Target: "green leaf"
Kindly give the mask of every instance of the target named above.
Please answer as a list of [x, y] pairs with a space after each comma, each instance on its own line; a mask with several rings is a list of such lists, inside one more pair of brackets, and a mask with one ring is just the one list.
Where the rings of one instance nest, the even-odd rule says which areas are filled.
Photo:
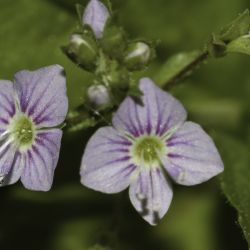
[[[201, 55], [201, 51], [195, 50], [195, 51], [179, 53], [169, 58], [166, 63], [162, 66], [158, 72], [154, 77], [154, 80], [161, 86], [165, 84], [170, 81], [179, 74], [187, 67], [193, 62]], [[186, 76], [191, 73], [192, 72], [187, 72]]]
[[225, 170], [221, 178], [221, 186], [223, 191], [230, 202], [237, 210], [239, 215], [239, 223], [242, 229], [250, 247], [250, 197], [249, 193], [250, 187], [250, 159], [249, 150], [248, 146], [237, 140], [231, 137], [224, 135], [217, 135], [215, 138], [219, 146], [223, 161], [225, 166]]
[[250, 35], [244, 35], [246, 36], [242, 36], [234, 40], [227, 45], [227, 52], [234, 52], [241, 53], [245, 54], [250, 55]]
[[249, 32], [250, 28], [250, 19], [249, 10], [247, 9], [242, 13], [231, 23], [226, 27], [222, 29], [222, 30], [220, 34], [220, 39], [221, 39], [226, 42], [229, 42], [241, 36], [245, 35]]

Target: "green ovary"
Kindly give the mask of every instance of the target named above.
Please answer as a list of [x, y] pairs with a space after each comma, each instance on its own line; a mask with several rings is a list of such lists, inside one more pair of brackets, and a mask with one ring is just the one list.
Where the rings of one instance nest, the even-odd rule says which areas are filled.
[[13, 139], [15, 143], [16, 143], [21, 147], [25, 147], [31, 145], [34, 139], [34, 137], [35, 131], [33, 122], [27, 117], [24, 115], [20, 115], [18, 116], [13, 118], [13, 120], [10, 125], [10, 132]]
[[132, 154], [137, 163], [137, 164], [141, 164], [142, 160], [143, 160], [145, 164], [148, 164], [159, 163], [160, 160], [159, 157], [161, 155], [166, 151], [166, 147], [161, 139], [157, 137], [151, 136], [146, 136], [138, 139], [132, 149]]

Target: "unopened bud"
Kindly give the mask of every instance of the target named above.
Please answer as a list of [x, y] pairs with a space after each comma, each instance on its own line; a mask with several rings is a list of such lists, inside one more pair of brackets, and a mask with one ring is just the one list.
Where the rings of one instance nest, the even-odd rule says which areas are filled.
[[99, 107], [108, 104], [110, 101], [110, 97], [108, 89], [103, 85], [92, 85], [94, 86], [89, 87], [87, 94], [88, 94], [88, 98], [90, 102], [94, 107]]
[[90, 71], [94, 69], [95, 67], [97, 55], [97, 46], [95, 40], [90, 36], [82, 34], [73, 34], [70, 38], [70, 42], [69, 44], [64, 50], [71, 60], [82, 67], [83, 68]]
[[104, 32], [103, 37], [101, 41], [101, 45], [103, 49], [103, 51], [111, 57], [114, 58], [122, 58], [123, 56], [123, 54], [127, 44], [126, 43], [126, 38], [125, 33], [121, 28], [114, 26], [110, 26], [112, 27], [106, 27]]
[[97, 39], [100, 39], [102, 36], [103, 32], [106, 22], [110, 15], [110, 14], [107, 8], [101, 1], [97, 0], [91, 0], [88, 4], [83, 14], [82, 21], [83, 24], [86, 24], [90, 26], [94, 33]]
[[129, 45], [125, 58], [125, 62], [128, 69], [133, 70], [138, 70], [142, 69], [146, 66], [147, 66], [150, 61], [152, 57], [152, 51], [149, 45], [143, 42], [135, 42], [135, 43]]

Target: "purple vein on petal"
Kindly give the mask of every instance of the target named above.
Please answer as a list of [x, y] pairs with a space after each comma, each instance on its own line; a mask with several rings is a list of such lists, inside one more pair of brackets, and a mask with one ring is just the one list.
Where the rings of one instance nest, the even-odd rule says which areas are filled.
[[126, 146], [130, 146], [133, 144], [129, 141], [121, 140], [121, 141], [108, 138], [104, 138], [108, 140], [107, 141], [93, 146], [93, 148], [97, 148], [105, 145], [117, 145]]
[[[31, 176], [32, 171], [31, 167], [33, 167], [34, 167], [36, 172], [37, 172], [38, 175], [39, 176], [38, 172], [35, 166], [35, 163], [34, 166], [32, 166], [32, 161], [34, 164], [34, 161], [31, 153], [29, 149], [29, 151], [27, 153], [26, 163], [27, 161], [29, 166], [28, 173], [28, 178], [31, 182], [33, 186], [34, 183], [33, 180]], [[38, 180], [40, 181], [39, 178], [38, 176]], [[26, 168], [28, 167], [27, 165]]]
[[148, 189], [147, 187], [149, 186], [145, 183], [147, 182], [145, 179], [145, 175], [144, 177], [142, 176], [143, 172], [142, 171], [138, 177], [139, 179], [138, 178], [139, 183], [140, 191], [137, 193], [144, 196], [146, 196], [146, 194], [148, 193]]
[[[171, 160], [170, 165], [172, 165], [171, 170], [168, 169], [174, 177], [178, 177], [181, 172], [186, 171], [181, 166], [175, 163], [174, 164]], [[201, 173], [203, 173], [203, 171], [196, 170], [192, 170], [190, 169], [187, 171], [191, 174], [190, 175], [194, 174], [193, 175]], [[172, 171], [173, 169], [173, 173]]]
[[6, 94], [2, 93], [0, 93], [2, 99], [3, 98], [4, 98], [8, 105], [8, 107], [4, 106], [6, 105], [0, 104], [1, 105], [1, 109], [2, 108], [8, 113], [10, 117], [14, 116], [14, 115], [16, 111], [14, 103], [12, 103]]
[[168, 153], [168, 154], [167, 156], [173, 159], [182, 159], [191, 160], [199, 162], [208, 162], [208, 160], [199, 159], [188, 156], [178, 154], [172, 153]]
[[183, 170], [183, 168], [175, 163], [174, 164], [171, 160], [169, 166], [171, 167], [167, 169], [170, 173], [172, 176], [177, 178]]
[[43, 116], [41, 116], [34, 120], [35, 123], [38, 124], [43, 123], [41, 122], [49, 121], [55, 112], [56, 109], [51, 109], [49, 113], [44, 116], [44, 113]]
[[139, 117], [138, 109], [138, 105], [136, 104], [134, 105], [135, 113], [135, 118], [138, 125], [139, 131], [141, 135], [144, 134], [144, 130]]
[[101, 143], [91, 146], [95, 149], [96, 149], [103, 146], [110, 145], [117, 145], [126, 146], [126, 147], [129, 146], [133, 145], [129, 142], [123, 141], [125, 142], [121, 141], [108, 141], [106, 142]]
[[117, 153], [115, 152], [120, 153], [129, 153], [129, 149], [127, 148], [119, 148], [115, 149], [105, 150], [105, 151], [101, 153]]
[[9, 123], [8, 120], [4, 119], [5, 118], [0, 117], [0, 122], [7, 125]]
[[[26, 111], [30, 100], [32, 100], [32, 97], [34, 93], [34, 91], [37, 86], [37, 85], [43, 76], [42, 75], [32, 84], [34, 85], [30, 88], [25, 87], [27, 88], [24, 89], [23, 87], [21, 90], [21, 95], [20, 99], [21, 111], [25, 113]], [[30, 80], [30, 82], [32, 82], [34, 77], [36, 76], [33, 75]]]
[[[54, 101], [55, 96], [52, 96], [52, 97], [47, 103], [43, 109], [34, 117], [34, 121], [35, 123], [40, 123], [40, 121], [38, 122], [36, 121], [39, 120], [41, 120], [41, 116], [44, 117], [44, 114], [49, 107], [53, 104], [53, 99]], [[48, 117], [48, 114], [47, 115]]]
[[124, 124], [127, 131], [131, 134], [136, 137], [138, 136], [136, 131], [132, 130], [134, 129], [130, 127], [132, 126], [128, 126], [130, 125], [124, 121], [119, 115], [120, 114], [116, 114], [117, 118]]
[[[44, 148], [50, 155], [52, 160], [54, 161], [55, 154], [51, 149], [50, 147], [40, 140], [41, 141], [37, 140], [36, 139], [37, 144]], [[36, 147], [34, 144], [33, 147]], [[36, 150], [38, 151], [37, 147]]]
[[162, 109], [161, 109], [159, 101], [159, 97], [158, 99], [155, 92], [156, 105], [157, 105], [158, 116], [156, 130], [156, 132], [157, 136], [160, 132], [162, 120], [162, 115], [165, 110], [166, 107], [164, 105]]
[[154, 191], [154, 182], [152, 172], [152, 170], [150, 170], [149, 173], [150, 180], [151, 192], [151, 196], [153, 200], [154, 198], [154, 194], [155, 196]]
[[1, 158], [7, 153], [10, 148], [10, 147], [11, 146], [9, 142], [7, 145], [3, 145], [4, 148], [1, 147], [0, 150], [0, 158]]
[[46, 169], [47, 175], [48, 177], [49, 175], [49, 171], [47, 167], [47, 164], [44, 158], [38, 149], [34, 144], [32, 147], [33, 152], [39, 157], [42, 162], [44, 166], [44, 169]]
[[[124, 162], [128, 162], [130, 160], [130, 156], [126, 156], [121, 158], [120, 158], [110, 161], [107, 162], [101, 165], [94, 169], [94, 171], [99, 170], [101, 168], [102, 168], [118, 163]], [[92, 169], [88, 171], [87, 170], [85, 174], [87, 175], [91, 172], [93, 172], [93, 169]]]
[[190, 131], [188, 132], [176, 135], [174, 135], [168, 139], [168, 142], [172, 142], [173, 140], [185, 138], [185, 137], [196, 134], [196, 131]]
[[198, 147], [190, 142], [192, 142], [192, 140], [188, 141], [168, 141], [166, 142], [166, 146], [171, 147], [177, 146], [178, 145], [182, 145], [194, 147]]
[[167, 120], [160, 131], [159, 135], [161, 136], [166, 132], [169, 127], [169, 124], [172, 118], [171, 114], [170, 114]]
[[59, 150], [59, 148], [57, 144], [56, 143], [45, 136], [43, 137], [40, 133], [40, 136], [35, 138], [36, 143], [37, 143], [45, 148], [49, 147], [45, 144], [44, 140], [48, 141], [50, 144], [54, 146], [56, 150]]
[[166, 146], [171, 148], [172, 147], [178, 146], [179, 145], [183, 145], [183, 146], [195, 148], [196, 150], [201, 152], [205, 152], [209, 153], [214, 154], [214, 151], [209, 149], [205, 146], [205, 147], [200, 146], [193, 143], [192, 142], [196, 141], [200, 142], [204, 142], [206, 146], [206, 144], [208, 142], [200, 140], [196, 139], [196, 140], [179, 141], [174, 141], [168, 142], [167, 140], [166, 145]]
[[129, 109], [128, 115], [129, 121], [133, 129], [134, 132], [135, 130], [136, 135], [134, 135], [138, 137], [140, 134], [140, 133], [137, 129], [132, 119], [131, 114], [132, 113], [131, 110], [131, 104], [134, 104], [131, 102], [130, 101], [128, 106], [130, 107], [128, 107]]
[[48, 83], [43, 90], [43, 91], [40, 92], [43, 94], [41, 94], [33, 105], [29, 108], [28, 115], [30, 116], [34, 114], [35, 110], [37, 107], [38, 105], [39, 107], [40, 102], [44, 97], [49, 88], [49, 86], [53, 80], [54, 80], [56, 76], [55, 75], [52, 77], [53, 78], [49, 80]]
[[124, 177], [126, 177], [130, 175], [137, 167], [137, 166], [133, 164], [129, 164], [128, 166], [123, 169], [119, 172], [114, 174], [114, 176], [120, 175], [121, 174], [125, 174]]
[[150, 105], [148, 98], [144, 98], [146, 99], [146, 107], [147, 119], [147, 123], [146, 130], [148, 134], [150, 134], [152, 130], [151, 118], [151, 114]]
[[103, 166], [111, 165], [117, 163], [128, 161], [129, 161], [131, 157], [129, 156], [125, 156], [121, 158], [120, 158], [110, 161], [109, 161], [105, 163], [104, 164]]
[[131, 144], [133, 143], [128, 140], [119, 135], [120, 136], [116, 136], [120, 139], [119, 140], [110, 138], [105, 136], [102, 136], [102, 137], [112, 144], [112, 143], [115, 144], [130, 146], [133, 145]]

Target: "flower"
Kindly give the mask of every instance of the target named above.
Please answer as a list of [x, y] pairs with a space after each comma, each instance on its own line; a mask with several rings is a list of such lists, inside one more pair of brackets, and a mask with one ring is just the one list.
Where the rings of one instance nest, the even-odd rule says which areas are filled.
[[110, 14], [107, 8], [103, 3], [98, 0], [91, 0], [88, 4], [83, 14], [82, 21], [83, 24], [86, 24], [90, 26], [94, 33], [97, 39], [98, 39], [102, 38], [103, 32], [106, 22], [110, 16]]
[[129, 187], [129, 194], [131, 202], [135, 208], [148, 223], [155, 225], [162, 218], [169, 208], [172, 199], [173, 193], [170, 181], [165, 176], [164, 171], [178, 184], [189, 186], [201, 183], [213, 177], [223, 171], [223, 164], [216, 148], [212, 140], [199, 125], [192, 122], [186, 122], [187, 113], [181, 103], [169, 94], [163, 91], [147, 78], [140, 80], [140, 88], [144, 95], [141, 99], [136, 101], [130, 97], [127, 97], [120, 106], [112, 121], [114, 127], [105, 127], [101, 128], [92, 136], [87, 145], [82, 160], [80, 173], [81, 175], [81, 183], [87, 187], [106, 193], [117, 193]]
[[66, 81], [62, 66], [57, 65], [42, 68], [35, 71], [30, 71], [24, 70], [15, 74], [13, 82], [5, 80], [0, 80], [0, 172], [1, 186], [16, 183], [20, 177], [25, 188], [32, 190], [48, 191], [51, 187], [53, 180], [54, 171], [58, 161], [62, 130], [56, 127], [64, 121], [68, 107], [68, 102], [66, 94]]

